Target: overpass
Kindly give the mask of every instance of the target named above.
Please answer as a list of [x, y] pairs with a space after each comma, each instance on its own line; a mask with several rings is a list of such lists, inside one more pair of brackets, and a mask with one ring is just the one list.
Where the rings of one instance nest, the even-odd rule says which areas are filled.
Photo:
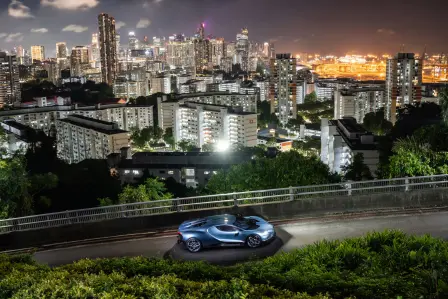
[[355, 182], [295, 187], [183, 198], [102, 207], [0, 220], [0, 250], [11, 250], [55, 243], [121, 235], [175, 227], [184, 220], [215, 214], [239, 212], [245, 214], [259, 215], [271, 220], [277, 220], [301, 217], [320, 217], [325, 215], [394, 209], [422, 208], [448, 206], [448, 174], [440, 175]]

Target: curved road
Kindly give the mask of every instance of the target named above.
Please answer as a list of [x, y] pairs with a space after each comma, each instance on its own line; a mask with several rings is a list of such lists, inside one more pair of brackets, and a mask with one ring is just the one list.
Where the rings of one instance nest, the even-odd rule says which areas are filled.
[[194, 254], [188, 252], [176, 243], [176, 236], [167, 236], [114, 242], [79, 246], [37, 252], [33, 255], [37, 261], [52, 266], [65, 264], [85, 258], [105, 258], [131, 256], [142, 256], [163, 258], [170, 257], [174, 259], [193, 260], [204, 260], [211, 263], [225, 265], [248, 260], [252, 258], [261, 258], [273, 255], [279, 252], [286, 252], [323, 239], [340, 239], [351, 237], [360, 236], [370, 231], [382, 231], [386, 229], [399, 229], [411, 234], [429, 234], [433, 236], [448, 239], [448, 212], [440, 212], [427, 214], [394, 216], [343, 220], [290, 224], [280, 225], [276, 227], [278, 238], [266, 246], [255, 250], [244, 248], [222, 248], [207, 250]]

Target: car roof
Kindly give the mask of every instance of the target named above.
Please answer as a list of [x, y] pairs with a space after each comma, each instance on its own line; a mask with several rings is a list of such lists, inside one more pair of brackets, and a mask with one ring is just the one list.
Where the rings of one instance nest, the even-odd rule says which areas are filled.
[[203, 218], [205, 219], [207, 223], [214, 225], [219, 224], [232, 224], [235, 222], [236, 218], [234, 215], [228, 214], [225, 214], [221, 215], [216, 215]]

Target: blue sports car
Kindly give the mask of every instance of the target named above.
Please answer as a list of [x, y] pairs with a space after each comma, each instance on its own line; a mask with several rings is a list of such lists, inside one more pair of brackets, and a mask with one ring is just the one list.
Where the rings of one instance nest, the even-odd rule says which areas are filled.
[[198, 252], [203, 248], [231, 245], [245, 245], [251, 248], [256, 248], [267, 242], [272, 240], [276, 236], [274, 227], [262, 218], [255, 216], [247, 216], [224, 214], [225, 215], [212, 216], [183, 222], [178, 229], [178, 243], [184, 243], [187, 249], [193, 253]]

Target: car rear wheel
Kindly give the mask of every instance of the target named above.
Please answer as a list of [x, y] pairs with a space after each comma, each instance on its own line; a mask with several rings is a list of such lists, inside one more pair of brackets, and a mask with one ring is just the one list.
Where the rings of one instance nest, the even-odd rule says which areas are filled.
[[249, 236], [248, 236], [246, 241], [246, 245], [251, 248], [256, 248], [261, 246], [262, 242], [262, 240], [260, 236], [258, 235], [251, 235]]
[[188, 250], [189, 251], [193, 253], [199, 252], [201, 250], [202, 246], [201, 242], [198, 239], [194, 238], [189, 238], [185, 243]]

